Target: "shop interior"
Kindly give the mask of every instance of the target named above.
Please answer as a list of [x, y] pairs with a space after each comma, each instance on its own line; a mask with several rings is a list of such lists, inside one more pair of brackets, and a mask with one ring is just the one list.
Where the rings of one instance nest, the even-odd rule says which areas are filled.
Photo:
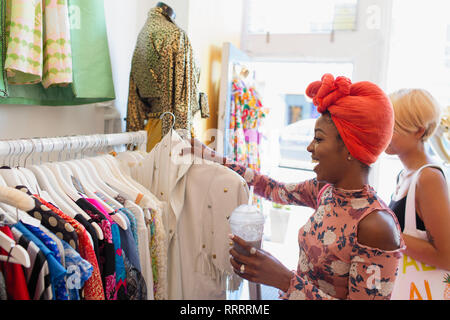
[[[277, 180], [289, 183], [312, 179], [315, 175], [310, 153], [306, 149], [313, 138], [315, 121], [320, 115], [305, 91], [306, 87], [326, 73], [348, 77], [352, 82], [371, 81], [388, 93], [406, 87], [427, 89], [441, 103], [446, 120], [426, 146], [430, 154], [447, 169], [450, 149], [448, 118], [450, 110], [450, 4], [445, 0], [325, 0], [319, 1], [269, 0], [126, 0], [64, 0], [47, 1], [38, 15], [36, 7], [29, 9], [14, 7], [10, 1], [2, 1], [2, 78], [0, 82], [0, 160], [4, 167], [17, 168], [18, 172], [0, 169], [0, 187], [26, 185], [32, 194], [46, 195], [59, 209], [88, 217], [80, 209], [85, 201], [80, 192], [101, 203], [109, 210], [130, 209], [110, 218], [120, 227], [111, 231], [122, 235], [130, 224], [130, 213], [141, 214], [147, 239], [138, 232], [130, 236], [137, 243], [149, 242], [147, 248], [136, 252], [145, 286], [135, 290], [133, 298], [145, 300], [186, 299], [279, 300], [278, 289], [241, 280], [228, 264], [228, 233], [215, 221], [187, 207], [201, 194], [214, 192], [213, 186], [201, 190], [201, 180], [180, 185], [182, 165], [172, 172], [167, 144], [175, 129], [183, 129], [216, 151]], [[298, 231], [313, 213], [314, 209], [289, 205], [283, 206], [253, 195], [252, 199], [265, 218], [262, 246], [290, 269], [296, 269], [298, 261]], [[146, 56], [137, 63], [137, 43], [143, 41], [152, 9], [169, 7], [169, 20], [182, 36], [167, 53], [172, 59], [168, 67], [164, 58]], [[21, 69], [12, 67], [20, 57], [20, 37], [25, 31], [17, 31], [17, 43], [12, 32], [19, 25], [36, 27], [40, 18], [43, 37], [40, 74], [34, 79]], [[397, 157], [383, 153], [370, 170], [370, 183], [384, 202], [389, 203], [402, 164]], [[171, 93], [176, 96], [180, 80], [196, 94], [178, 109], [165, 104], [149, 109], [155, 100], [140, 97], [149, 91], [162, 96], [162, 90], [147, 84], [170, 82]], [[58, 25], [59, 36], [66, 35], [68, 42], [61, 42], [58, 60], [71, 60], [63, 80], [53, 79], [49, 64], [53, 41], [42, 26], [46, 24]], [[37, 216], [26, 218], [31, 203], [12, 204], [6, 193], [0, 196], [8, 205], [0, 205], [0, 212], [14, 212], [21, 221], [39, 225]], [[88, 291], [67, 289], [69, 299], [100, 298], [96, 286], [91, 286]], [[219, 214], [229, 217], [243, 191], [248, 198], [249, 189], [242, 190], [236, 186], [231, 199]], [[103, 298], [114, 300], [126, 296], [118, 284], [115, 292], [103, 290]], [[162, 45], [173, 29], [146, 45], [155, 48]], [[188, 70], [189, 78], [177, 78], [179, 64]], [[52, 295], [47, 291], [30, 293], [30, 300]], [[106, 236], [99, 219], [93, 227], [100, 237]], [[171, 197], [179, 197], [183, 193], [185, 207], [180, 207]], [[145, 164], [142, 159], [153, 150], [154, 154], [151, 164]], [[183, 59], [177, 60], [176, 46], [183, 46]], [[23, 40], [23, 47], [32, 48], [37, 33], [29, 42]], [[106, 272], [94, 273], [94, 277], [106, 281]], [[148, 62], [150, 71], [140, 76], [143, 64]], [[169, 170], [170, 174], [158, 176], [156, 169]], [[168, 68], [162, 78], [153, 71]], [[218, 174], [205, 172], [203, 177], [218, 178]], [[143, 84], [146, 88], [133, 91], [133, 87]], [[159, 114], [151, 120], [147, 117], [151, 112]], [[58, 297], [58, 290], [53, 289], [53, 298]], [[112, 262], [102, 262], [103, 269]], [[104, 191], [97, 194], [97, 185]]]

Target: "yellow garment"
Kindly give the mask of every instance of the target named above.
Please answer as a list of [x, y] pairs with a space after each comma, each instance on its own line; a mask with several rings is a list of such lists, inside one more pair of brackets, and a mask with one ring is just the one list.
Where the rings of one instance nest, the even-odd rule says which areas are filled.
[[[149, 118], [147, 123], [145, 127], [145, 129], [147, 132], [147, 152], [150, 152], [155, 146], [158, 143], [162, 140], [162, 120], [161, 120], [157, 118]], [[195, 130], [192, 126], [190, 131], [192, 138], [196, 138]]]
[[162, 137], [161, 131], [162, 129], [162, 120], [153, 118], [149, 118], [147, 123], [145, 129], [147, 132], [147, 152], [150, 152], [156, 144], [160, 142]]

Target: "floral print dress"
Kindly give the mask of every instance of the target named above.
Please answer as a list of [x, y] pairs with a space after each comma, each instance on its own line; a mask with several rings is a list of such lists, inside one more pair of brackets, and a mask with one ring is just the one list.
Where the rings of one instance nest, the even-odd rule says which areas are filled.
[[388, 251], [370, 247], [360, 244], [357, 239], [357, 230], [359, 221], [375, 210], [382, 210], [392, 215], [400, 234], [400, 228], [394, 214], [378, 196], [372, 187], [365, 185], [363, 189], [351, 191], [336, 188], [331, 185], [327, 185], [320, 190], [318, 181], [314, 179], [298, 183], [283, 184], [263, 175], [258, 174], [253, 170], [234, 164], [227, 164], [228, 167], [244, 177], [248, 184], [255, 187], [255, 193], [277, 203], [307, 206], [316, 210], [299, 232], [299, 260], [297, 269], [293, 274], [289, 289], [285, 292], [280, 292], [281, 299], [312, 299], [316, 300], [343, 299], [358, 299], [362, 300], [383, 299], [390, 299], [397, 273], [400, 253], [405, 247], [402, 239], [399, 249]]

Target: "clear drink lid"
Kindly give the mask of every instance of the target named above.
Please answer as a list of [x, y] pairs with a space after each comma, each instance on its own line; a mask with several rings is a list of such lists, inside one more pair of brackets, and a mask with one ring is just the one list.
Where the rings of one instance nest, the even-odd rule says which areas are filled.
[[230, 219], [230, 224], [264, 224], [265, 219], [263, 215], [260, 211], [257, 206], [253, 205], [244, 204], [236, 208], [232, 213]]

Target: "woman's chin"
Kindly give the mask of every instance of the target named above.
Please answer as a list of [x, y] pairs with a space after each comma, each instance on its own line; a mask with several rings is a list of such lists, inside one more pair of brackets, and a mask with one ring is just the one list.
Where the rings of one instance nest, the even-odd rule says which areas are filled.
[[318, 166], [320, 165], [316, 165], [313, 169], [313, 170], [316, 174], [316, 179], [319, 180], [320, 175], [321, 177], [320, 173], [320, 170], [318, 170]]
[[385, 151], [384, 152], [385, 154], [390, 155], [395, 155], [395, 153], [393, 149], [392, 149], [390, 145], [389, 145]]

